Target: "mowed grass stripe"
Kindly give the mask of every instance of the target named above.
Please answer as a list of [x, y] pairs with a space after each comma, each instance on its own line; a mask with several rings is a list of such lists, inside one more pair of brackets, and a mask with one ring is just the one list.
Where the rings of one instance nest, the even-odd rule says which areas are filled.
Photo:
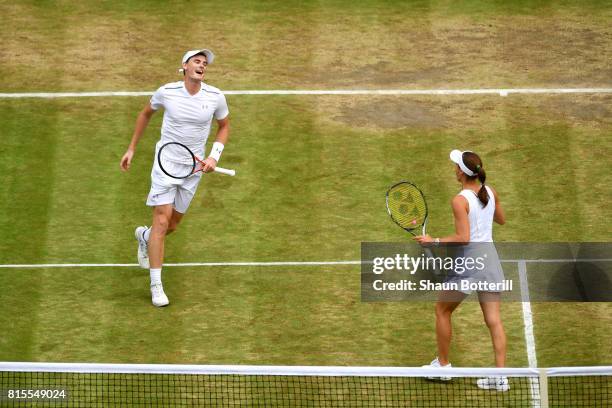
[[0, 113], [3, 125], [3, 140], [0, 152], [2, 159], [0, 163], [2, 174], [1, 204], [3, 216], [0, 220], [0, 227], [3, 231], [3, 238], [0, 242], [1, 247], [0, 256], [4, 259], [36, 259], [46, 256], [45, 242], [49, 217], [49, 201], [53, 190], [54, 172], [52, 166], [55, 160], [57, 140], [57, 112], [46, 105], [34, 104], [24, 101], [13, 103], [2, 102]]
[[[118, 167], [117, 156], [122, 154], [112, 141], [124, 139], [128, 134], [127, 128], [132, 126], [134, 114], [143, 104], [119, 99], [115, 101], [101, 101], [89, 100], [76, 104], [60, 101], [55, 105], [59, 112], [57, 123], [58, 151], [53, 165], [58, 176], [53, 185], [49, 221], [48, 259], [59, 260], [67, 256], [79, 258], [86, 254], [93, 254], [94, 258], [101, 259], [120, 256], [119, 252], [127, 245], [116, 240], [117, 236], [132, 237], [134, 226], [126, 223], [122, 216], [123, 202], [120, 198], [126, 195]], [[105, 299], [122, 298], [125, 292], [140, 288], [144, 298], [148, 300], [148, 282], [145, 277], [140, 286], [123, 286], [112, 276], [83, 277], [78, 275], [67, 281], [58, 280], [58, 271], [50, 269], [41, 270], [38, 277], [47, 289], [41, 292], [41, 313], [47, 314], [49, 323], [59, 315], [75, 313], [68, 298], [75, 292], [81, 302], [88, 301], [92, 304], [91, 312], [80, 311], [57, 331], [67, 336], [87, 333], [89, 345], [97, 345], [100, 353], [113, 354], [117, 333], [112, 330], [104, 331], [83, 332], [83, 321], [94, 321], [102, 327], [108, 327], [110, 322], [125, 314], [125, 310], [118, 310], [115, 303], [105, 303]], [[45, 356], [62, 342], [62, 336], [47, 335], [48, 326], [39, 326], [38, 331], [44, 333], [35, 345], [37, 356]], [[88, 292], [89, 298], [82, 296]]]
[[[581, 137], [571, 139], [570, 154], [571, 169], [576, 182], [575, 198], [576, 206], [576, 211], [579, 216], [574, 226], [582, 233], [582, 239], [588, 242], [591, 238], [591, 231], [596, 231], [596, 235], [605, 237], [610, 235], [607, 222], [603, 222], [608, 215], [605, 209], [609, 207], [609, 201], [603, 186], [612, 186], [612, 172], [593, 173], [593, 170], [599, 167], [598, 163], [606, 162], [612, 155], [612, 137], [607, 136], [597, 138]], [[592, 109], [597, 109], [597, 100], [593, 102]], [[608, 120], [607, 125], [612, 124], [612, 120]], [[577, 131], [584, 134], [582, 129]]]
[[[523, 106], [517, 105], [509, 106], [508, 115], [508, 132], [514, 136], [514, 146], [508, 146], [500, 151], [501, 168], [505, 169], [504, 178], [509, 181], [513, 189], [511, 201], [507, 208], [510, 228], [503, 228], [511, 233], [510, 239], [524, 240], [579, 241], [607, 240], [607, 234], [597, 227], [586, 229], [579, 227], [588, 219], [592, 219], [592, 214], [586, 218], [581, 216], [583, 206], [588, 204], [588, 200], [581, 199], [579, 192], [585, 185], [578, 175], [585, 172], [594, 170], [597, 166], [588, 167], [592, 162], [586, 162], [578, 157], [586, 155], [571, 148], [575, 145], [590, 145], [589, 154], [599, 155], [598, 151], [610, 151], [612, 140], [604, 136], [606, 132], [604, 124], [592, 121], [587, 125], [593, 137], [589, 138], [584, 137], [583, 127], [578, 130], [572, 120], [564, 117], [559, 117], [557, 121], [545, 121], [540, 125], [531, 127], [525, 126], [524, 122], [543, 111], [531, 100], [532, 105]], [[547, 226], [547, 239], [538, 238], [539, 234], [534, 227], [534, 221], [537, 217], [540, 224]], [[589, 185], [595, 197], [608, 189], [609, 184], [598, 183]], [[503, 189], [508, 188], [508, 182], [499, 187]], [[605, 206], [599, 210], [607, 213]], [[526, 113], [529, 108], [532, 114]]]
[[[0, 149], [0, 171], [2, 175], [0, 208], [2, 208], [0, 220], [0, 258], [4, 260], [11, 259], [31, 260], [45, 258], [48, 250], [45, 244], [48, 236], [48, 224], [50, 220], [50, 204], [55, 173], [52, 165], [55, 160], [58, 142], [57, 135], [56, 111], [25, 102], [21, 103], [0, 104], [0, 119], [3, 124], [3, 139]], [[0, 275], [1, 299], [4, 311], [2, 325], [11, 336], [0, 336], [0, 350], [9, 355], [18, 355], [25, 359], [33, 358], [32, 344], [35, 340], [40, 301], [40, 289], [45, 286], [37, 277], [24, 271], [16, 270], [10, 273]], [[22, 296], [15, 297], [14, 293], [22, 293]], [[21, 137], [11, 137], [17, 134]]]
[[[534, 327], [535, 335], [538, 345], [538, 362], [540, 366], [546, 366], [554, 363], [560, 366], [595, 365], [610, 365], [612, 361], [611, 355], [612, 349], [609, 330], [612, 320], [611, 308], [609, 303], [553, 303], [533, 302], [532, 307], [534, 315]], [[563, 342], [555, 342], [555, 339], [563, 339]]]

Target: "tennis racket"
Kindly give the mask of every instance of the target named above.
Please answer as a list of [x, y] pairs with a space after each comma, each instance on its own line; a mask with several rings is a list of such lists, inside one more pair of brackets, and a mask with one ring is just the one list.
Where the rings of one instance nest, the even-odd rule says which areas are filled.
[[[414, 236], [426, 234], [426, 229], [428, 218], [428, 209], [424, 194], [415, 184], [407, 181], [402, 181], [391, 186], [386, 193], [386, 203], [387, 211], [392, 220], [399, 226], [410, 233]], [[430, 248], [423, 247], [426, 257], [433, 258], [433, 254]], [[434, 273], [439, 273], [434, 270]]]
[[412, 183], [407, 181], [402, 181], [391, 186], [386, 193], [386, 203], [387, 211], [393, 221], [399, 226], [413, 235], [417, 236], [417, 232], [425, 236], [428, 216], [428, 210], [424, 195], [418, 187]]
[[[188, 147], [181, 143], [175, 142], [168, 142], [161, 147], [157, 154], [158, 163], [161, 170], [170, 177], [177, 179], [183, 179], [191, 176], [203, 170], [204, 163], [202, 159], [198, 158]], [[219, 167], [215, 167], [214, 172], [231, 176], [235, 176], [235, 170], [232, 170]]]

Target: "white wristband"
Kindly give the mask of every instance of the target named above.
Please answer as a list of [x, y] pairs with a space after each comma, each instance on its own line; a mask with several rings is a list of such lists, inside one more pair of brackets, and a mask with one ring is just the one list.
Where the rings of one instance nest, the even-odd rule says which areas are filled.
[[216, 160], [217, 164], [224, 149], [224, 145], [222, 143], [218, 142], [214, 142], [210, 153], [209, 156]]

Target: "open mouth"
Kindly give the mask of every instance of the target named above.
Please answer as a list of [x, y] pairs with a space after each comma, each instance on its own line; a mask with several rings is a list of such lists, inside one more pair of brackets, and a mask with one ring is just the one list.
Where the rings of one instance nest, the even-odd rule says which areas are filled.
[[196, 70], [196, 72], [195, 70], [196, 74], [201, 75], [203, 74], [203, 71], [201, 70]]

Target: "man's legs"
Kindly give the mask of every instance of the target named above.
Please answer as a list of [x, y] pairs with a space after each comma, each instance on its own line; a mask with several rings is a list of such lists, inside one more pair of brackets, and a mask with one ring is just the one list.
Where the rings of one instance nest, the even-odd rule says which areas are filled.
[[148, 247], [150, 263], [151, 268], [161, 268], [163, 263], [165, 236], [170, 234], [176, 230], [184, 214], [179, 213], [174, 209], [172, 204], [155, 206], [153, 212], [153, 221], [148, 242]]
[[[139, 239], [139, 244], [143, 243], [147, 247], [148, 261], [150, 267], [151, 287], [153, 302], [154, 306], [164, 306], [169, 303], [162, 286], [161, 274], [164, 256], [164, 245], [166, 236], [176, 230], [190, 204], [202, 175], [191, 177], [185, 180], [181, 184], [167, 183], [167, 177], [160, 174], [155, 165], [152, 172], [152, 186], [147, 199], [147, 205], [153, 207], [153, 222], [151, 228], [139, 227], [136, 231], [142, 231], [142, 243]], [[141, 251], [139, 246], [139, 262], [141, 266], [146, 262], [141, 262], [140, 255]]]
[[150, 275], [151, 283], [152, 301], [155, 306], [164, 306], [169, 303], [168, 299], [163, 290], [161, 275], [164, 253], [165, 236], [175, 231], [183, 216], [183, 215], [175, 210], [172, 204], [154, 206], [153, 215], [153, 222], [149, 233], [148, 242], [148, 248], [150, 264]]

